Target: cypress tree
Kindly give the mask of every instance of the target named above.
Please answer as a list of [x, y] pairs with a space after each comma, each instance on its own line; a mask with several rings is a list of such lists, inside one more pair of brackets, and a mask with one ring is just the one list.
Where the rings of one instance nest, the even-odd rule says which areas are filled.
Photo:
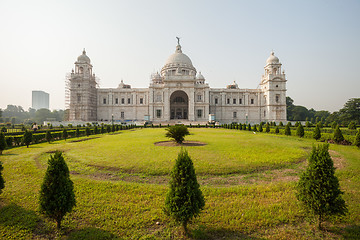
[[105, 133], [105, 129], [103, 125], [101, 127], [101, 132], [102, 134]]
[[1, 131], [0, 133], [0, 155], [2, 155], [3, 150], [5, 150], [7, 146], [6, 139], [5, 141], [5, 136]]
[[66, 213], [71, 212], [73, 208], [76, 204], [75, 196], [73, 188], [73, 183], [70, 179], [69, 170], [61, 152], [56, 151], [54, 155], [51, 155], [48, 161], [48, 167], [44, 177], [40, 192], [40, 211], [57, 222], [57, 228], [60, 229], [62, 220]]
[[164, 211], [168, 215], [175, 219], [175, 221], [181, 223], [184, 229], [185, 233], [187, 233], [187, 224], [193, 217], [197, 217], [205, 205], [205, 201], [201, 191], [200, 186], [197, 181], [195, 170], [191, 159], [186, 150], [181, 149], [180, 153], [179, 153], [174, 167], [171, 173], [170, 188], [167, 194], [166, 198]]
[[297, 128], [297, 133], [296, 131], [297, 136], [301, 137], [300, 138], [304, 137], [304, 129], [301, 123], [300, 122]]
[[111, 126], [109, 125], [107, 125], [106, 128], [107, 133], [110, 133], [111, 131]]
[[68, 137], [68, 133], [66, 129], [64, 129], [62, 133], [63, 140], [64, 138], [65, 140], [65, 142]]
[[356, 122], [355, 121], [351, 121], [348, 126], [348, 129], [355, 130], [356, 130]]
[[80, 132], [79, 128], [76, 128], [76, 137], [79, 137], [80, 136]]
[[279, 126], [282, 127], [283, 126], [283, 122], [281, 121], [280, 120]]
[[32, 132], [31, 132], [27, 130], [25, 130], [22, 140], [23, 144], [25, 144], [27, 147], [27, 149], [32, 141]]
[[248, 131], [251, 131], [252, 129], [250, 122], [248, 125]]
[[52, 136], [51, 132], [48, 130], [46, 132], [46, 139], [48, 142], [49, 143], [50, 143], [53, 137]]
[[269, 123], [266, 123], [266, 130], [265, 128], [266, 133], [269, 133], [270, 131], [270, 127]]
[[314, 130], [313, 133], [313, 138], [317, 140], [319, 140], [321, 137], [321, 132], [319, 126], [317, 125]]
[[334, 132], [333, 140], [337, 143], [339, 143], [343, 141], [344, 139], [344, 138], [340, 129], [339, 126], [337, 126]]
[[321, 223], [328, 217], [334, 215], [345, 215], [347, 212], [347, 208], [345, 202], [340, 195], [344, 193], [340, 189], [339, 182], [335, 174], [335, 169], [331, 158], [328, 151], [329, 144], [324, 144], [317, 147], [314, 146], [309, 159], [307, 168], [305, 172], [303, 172], [297, 185], [297, 199], [301, 201], [307, 210], [318, 217], [318, 226], [321, 230]]
[[257, 129], [257, 126], [255, 124], [253, 127], [253, 131], [255, 132], [259, 131]]
[[285, 127], [285, 135], [290, 136], [291, 134], [291, 130], [289, 125], [288, 123]]
[[360, 148], [360, 129], [359, 129], [356, 135], [354, 145]]
[[280, 127], [276, 126], [275, 131], [276, 134], [280, 133], [279, 132], [279, 128]]
[[2, 192], [2, 190], [5, 186], [5, 182], [2, 176], [2, 172], [3, 168], [1, 160], [0, 162], [0, 195]]
[[90, 134], [90, 129], [91, 128], [87, 127], [85, 129], [86, 136], [89, 136]]
[[259, 132], [263, 132], [263, 128], [261, 123], [259, 127]]
[[244, 123], [242, 127], [242, 130], [246, 130], [246, 124]]

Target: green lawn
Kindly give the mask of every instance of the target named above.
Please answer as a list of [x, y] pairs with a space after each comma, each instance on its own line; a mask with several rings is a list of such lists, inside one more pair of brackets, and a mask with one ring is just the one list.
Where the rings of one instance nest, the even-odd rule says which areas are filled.
[[[5, 188], [0, 197], [0, 239], [153, 239], [182, 239], [181, 228], [165, 215], [162, 210], [168, 185], [169, 174], [180, 147], [154, 146], [155, 142], [166, 141], [164, 129], [147, 129], [121, 131], [116, 134], [97, 135], [88, 140], [72, 142], [77, 139], [34, 145], [6, 150], [0, 158], [4, 167]], [[258, 239], [337, 239], [342, 238], [355, 239], [360, 237], [360, 150], [351, 146], [330, 145], [331, 153], [338, 168], [337, 173], [350, 213], [342, 219], [336, 219], [325, 224], [327, 231], [321, 232], [315, 229], [315, 224], [309, 224], [306, 215], [300, 208], [295, 196], [294, 185], [314, 142], [313, 140], [236, 130], [191, 128], [186, 140], [206, 142], [205, 146], [186, 147], [192, 159], [206, 200], [205, 210], [190, 226], [193, 239], [237, 239], [241, 238]], [[62, 232], [57, 232], [53, 221], [46, 218], [38, 212], [38, 201], [39, 191], [46, 168], [49, 155], [56, 150], [62, 150], [70, 170], [76, 193], [77, 205], [72, 212], [65, 217]]]

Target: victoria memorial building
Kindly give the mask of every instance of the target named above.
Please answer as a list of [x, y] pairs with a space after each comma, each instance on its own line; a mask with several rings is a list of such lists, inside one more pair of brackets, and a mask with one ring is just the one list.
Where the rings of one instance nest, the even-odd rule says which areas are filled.
[[75, 67], [67, 79], [67, 90], [69, 121], [84, 121], [88, 122], [101, 121], [129, 122], [148, 121], [155, 123], [204, 123], [210, 120], [222, 123], [254, 123], [276, 121], [274, 122], [286, 121], [286, 77], [279, 60], [272, 51], [266, 62], [261, 80], [256, 89], [242, 89], [235, 82], [223, 88], [211, 88], [206, 81], [205, 77], [194, 67], [190, 58], [183, 52], [179, 40], [174, 53], [169, 56], [160, 72], [151, 75], [150, 83], [147, 88], [133, 88], [121, 81], [117, 88], [99, 88], [93, 71], [90, 59], [84, 50], [75, 63]]

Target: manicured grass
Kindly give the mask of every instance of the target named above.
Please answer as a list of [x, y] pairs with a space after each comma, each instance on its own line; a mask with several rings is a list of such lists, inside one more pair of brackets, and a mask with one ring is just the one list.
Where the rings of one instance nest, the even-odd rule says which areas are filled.
[[[92, 139], [78, 142], [72, 140], [40, 144], [6, 150], [0, 158], [4, 167], [5, 188], [0, 197], [0, 239], [129, 239], [173, 239], [184, 238], [179, 227], [163, 213], [168, 177], [180, 147], [170, 147], [154, 146], [155, 142], [169, 140], [164, 137], [165, 130], [148, 128], [94, 136]], [[342, 219], [335, 219], [325, 224], [326, 232], [321, 232], [306, 222], [307, 216], [301, 209], [295, 197], [294, 187], [298, 174], [304, 167], [304, 160], [308, 155], [314, 140], [295, 137], [278, 136], [261, 133], [223, 129], [208, 129], [196, 128], [189, 129], [191, 134], [186, 140], [206, 142], [206, 146], [186, 147], [192, 159], [206, 200], [205, 209], [190, 227], [194, 239], [230, 239], [249, 238], [282, 239], [320, 239], [357, 238], [360, 233], [360, 160], [360, 150], [354, 147], [331, 145], [332, 154], [341, 168], [337, 172], [350, 213]], [[65, 217], [62, 232], [57, 232], [54, 222], [46, 218], [38, 212], [39, 189], [47, 166], [47, 159], [54, 150], [63, 151], [70, 170], [76, 193], [77, 205], [72, 212]]]

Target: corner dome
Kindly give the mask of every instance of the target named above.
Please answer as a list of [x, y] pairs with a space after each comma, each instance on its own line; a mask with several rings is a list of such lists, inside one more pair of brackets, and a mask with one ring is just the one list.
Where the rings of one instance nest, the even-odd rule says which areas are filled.
[[200, 73], [202, 72], [199, 72], [196, 77], [196, 79], [201, 80], [205, 80], [204, 76]]
[[77, 62], [80, 63], [86, 63], [90, 64], [90, 59], [86, 54], [85, 48], [82, 53], [82, 55], [81, 55], [77, 58]]
[[272, 51], [270, 56], [266, 61], [267, 64], [278, 64], [279, 62], [279, 58], [275, 56], [273, 51]]

